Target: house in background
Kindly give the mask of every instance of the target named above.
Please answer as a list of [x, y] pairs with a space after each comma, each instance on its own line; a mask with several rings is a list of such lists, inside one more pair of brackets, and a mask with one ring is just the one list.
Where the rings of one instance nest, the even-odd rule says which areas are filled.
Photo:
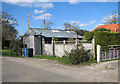
[[77, 39], [82, 40], [83, 36], [81, 36], [77, 35], [74, 31], [70, 31], [58, 30], [52, 30], [48, 29], [50, 30], [43, 29], [33, 28], [29, 28], [28, 30], [23, 37], [23, 43], [24, 47], [28, 48], [32, 48], [33, 50], [33, 55], [42, 55], [42, 41], [44, 37], [44, 39], [46, 44], [51, 44], [52, 42], [52, 38], [57, 38], [58, 41], [61, 41], [66, 40], [66, 41], [72, 38], [73, 40], [76, 39], [77, 36]]
[[106, 25], [101, 25], [96, 28], [93, 30], [91, 31], [94, 31], [98, 29], [99, 28], [103, 28], [111, 30], [111, 32], [116, 32], [120, 33], [120, 24], [110, 24]]

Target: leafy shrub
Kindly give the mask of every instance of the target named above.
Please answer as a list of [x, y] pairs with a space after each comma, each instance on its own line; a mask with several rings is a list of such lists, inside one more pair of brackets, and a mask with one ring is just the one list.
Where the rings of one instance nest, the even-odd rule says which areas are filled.
[[92, 40], [93, 36], [93, 33], [91, 32], [86, 32], [85, 35], [85, 39], [89, 41]]
[[90, 58], [90, 50], [78, 49], [74, 50], [72, 50], [71, 53], [68, 54], [69, 60], [69, 62], [75, 65], [76, 64], [85, 63], [83, 62], [88, 62], [88, 61]]
[[93, 63], [97, 63], [97, 59], [96, 61], [95, 57], [91, 57], [89, 60], [89, 62]]

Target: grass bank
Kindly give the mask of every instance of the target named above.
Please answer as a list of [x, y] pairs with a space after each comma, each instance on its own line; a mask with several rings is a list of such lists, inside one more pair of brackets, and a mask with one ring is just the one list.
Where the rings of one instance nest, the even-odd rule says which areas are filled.
[[2, 54], [2, 56], [15, 57], [23, 57], [17, 54], [18, 53], [11, 51], [13, 50], [8, 49], [10, 50], [1, 50]]

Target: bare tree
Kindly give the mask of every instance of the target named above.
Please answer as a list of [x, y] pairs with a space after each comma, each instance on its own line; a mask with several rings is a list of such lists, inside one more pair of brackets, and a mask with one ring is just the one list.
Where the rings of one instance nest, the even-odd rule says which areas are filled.
[[47, 22], [46, 25], [45, 29], [51, 29], [51, 27], [55, 24], [51, 22]]
[[69, 30], [74, 31], [79, 29], [81, 27], [75, 23], [71, 24], [67, 23], [64, 23], [65, 29], [63, 30]]
[[118, 15], [115, 11], [112, 15], [108, 15], [107, 17], [103, 19], [104, 24], [116, 24], [117, 23], [119, 18], [118, 19]]

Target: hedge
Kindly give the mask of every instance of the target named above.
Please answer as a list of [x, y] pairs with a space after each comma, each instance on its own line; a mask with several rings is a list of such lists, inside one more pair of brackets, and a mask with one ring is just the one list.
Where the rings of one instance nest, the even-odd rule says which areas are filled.
[[93, 33], [91, 32], [86, 32], [85, 35], [85, 39], [89, 41], [92, 40], [93, 36]]
[[105, 32], [98, 31], [100, 32], [93, 32], [93, 33], [95, 37], [95, 52], [96, 54], [96, 49], [97, 45], [101, 45], [102, 47], [102, 49], [107, 49], [105, 48], [109, 45], [120, 45], [120, 33], [115, 33], [104, 31]]

